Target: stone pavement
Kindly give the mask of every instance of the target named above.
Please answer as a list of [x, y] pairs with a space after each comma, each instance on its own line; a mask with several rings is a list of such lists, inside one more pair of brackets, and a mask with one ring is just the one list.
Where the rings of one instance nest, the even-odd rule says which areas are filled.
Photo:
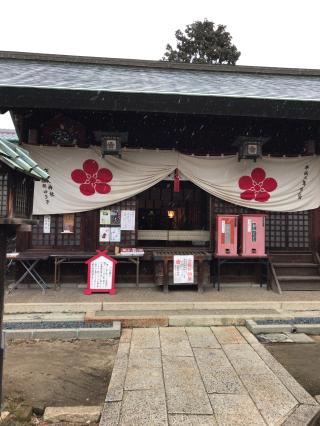
[[99, 426], [199, 426], [220, 425], [224, 426], [277, 425], [292, 426], [305, 425], [319, 410], [319, 405], [272, 356], [245, 327], [172, 327], [124, 329], [120, 340], [119, 347]]

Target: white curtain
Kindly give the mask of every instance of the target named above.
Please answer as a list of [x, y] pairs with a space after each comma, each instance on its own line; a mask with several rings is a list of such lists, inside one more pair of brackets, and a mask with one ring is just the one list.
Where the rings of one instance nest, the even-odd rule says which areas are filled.
[[320, 204], [320, 157], [314, 156], [287, 158], [264, 157], [256, 162], [249, 160], [238, 161], [236, 156], [215, 157], [209, 156], [192, 156], [180, 154], [176, 151], [133, 149], [123, 149], [121, 159], [110, 155], [102, 159], [99, 148], [93, 147], [88, 149], [26, 145], [25, 147], [42, 168], [47, 168], [50, 175], [50, 182], [39, 182], [35, 183], [34, 214], [55, 214], [79, 212], [108, 206], [133, 196], [153, 186], [164, 179], [176, 169], [193, 183], [209, 193], [228, 202], [255, 209], [270, 211], [299, 211], [317, 208]]

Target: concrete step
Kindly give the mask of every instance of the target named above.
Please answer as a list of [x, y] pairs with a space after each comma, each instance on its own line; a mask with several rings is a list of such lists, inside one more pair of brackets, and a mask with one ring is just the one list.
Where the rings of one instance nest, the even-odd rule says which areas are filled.
[[305, 300], [297, 298], [293, 300], [285, 300], [282, 296], [281, 300], [231, 301], [218, 301], [196, 302], [198, 301], [174, 302], [165, 301], [145, 302], [136, 301], [130, 302], [113, 302], [108, 300], [100, 302], [79, 302], [57, 303], [51, 303], [47, 301], [36, 303], [5, 303], [5, 315], [21, 314], [40, 315], [60, 314], [64, 315], [73, 314], [83, 314], [87, 312], [106, 311], [159, 311], [164, 312], [169, 311], [198, 310], [202, 311], [211, 310], [229, 310], [256, 309], [260, 310], [271, 309], [278, 311], [291, 311], [300, 310], [305, 311], [320, 310], [320, 300]]
[[18, 340], [30, 340], [34, 339], [43, 340], [68, 340], [75, 339], [98, 340], [103, 339], [101, 340], [119, 338], [121, 333], [121, 323], [118, 321], [113, 321], [111, 325], [107, 327], [94, 327], [83, 324], [76, 327], [68, 325], [68, 321], [65, 321], [63, 326], [57, 328], [51, 325], [55, 323], [54, 321], [45, 322], [45, 328], [43, 328], [43, 321], [32, 321], [31, 324], [28, 320], [19, 322], [19, 327], [12, 329], [3, 328], [4, 337], [5, 341]]
[[271, 320], [280, 319], [288, 320], [293, 318], [286, 313], [282, 314], [275, 310], [252, 309], [250, 310], [224, 310], [191, 310], [169, 311], [110, 311], [88, 312], [85, 317], [85, 322], [93, 324], [97, 322], [101, 322], [120, 321], [123, 328], [140, 327], [175, 326], [202, 326], [225, 325], [244, 325], [246, 320], [251, 319], [267, 319]]

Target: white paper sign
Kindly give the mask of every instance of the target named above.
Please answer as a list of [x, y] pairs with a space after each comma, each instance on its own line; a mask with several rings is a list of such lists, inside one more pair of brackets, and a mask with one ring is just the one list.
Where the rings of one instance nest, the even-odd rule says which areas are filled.
[[120, 242], [121, 240], [121, 231], [120, 227], [111, 227], [110, 230], [110, 242]]
[[225, 231], [225, 222], [223, 219], [221, 222], [221, 231], [224, 235]]
[[112, 274], [114, 265], [112, 261], [103, 257], [99, 257], [92, 262], [90, 266], [90, 288], [94, 290], [101, 290], [105, 289], [108, 290], [112, 288]]
[[134, 231], [135, 229], [135, 211], [133, 210], [121, 210], [121, 230], [128, 231]]
[[248, 219], [248, 232], [251, 233], [252, 225], [252, 220], [250, 219]]
[[107, 209], [101, 209], [100, 212], [100, 224], [103, 225], [110, 225], [110, 223], [111, 211]]
[[49, 215], [45, 215], [43, 221], [43, 233], [46, 234], [50, 234], [51, 226], [51, 216]]
[[192, 255], [174, 255], [173, 260], [173, 267], [174, 273], [173, 282], [178, 284], [181, 283], [194, 283], [194, 256]]
[[109, 242], [110, 240], [110, 227], [100, 227], [99, 232], [99, 242]]

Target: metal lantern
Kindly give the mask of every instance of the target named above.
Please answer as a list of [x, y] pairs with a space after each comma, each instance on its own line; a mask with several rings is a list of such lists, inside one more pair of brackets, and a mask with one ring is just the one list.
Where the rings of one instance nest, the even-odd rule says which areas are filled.
[[103, 158], [106, 155], [116, 155], [120, 157], [122, 144], [127, 141], [127, 133], [123, 132], [94, 132], [96, 140], [100, 143], [101, 147], [101, 154]]
[[252, 137], [242, 136], [237, 138], [235, 145], [238, 146], [238, 160], [245, 159], [253, 159], [255, 162], [257, 158], [262, 158], [262, 146], [270, 139], [266, 137]]

